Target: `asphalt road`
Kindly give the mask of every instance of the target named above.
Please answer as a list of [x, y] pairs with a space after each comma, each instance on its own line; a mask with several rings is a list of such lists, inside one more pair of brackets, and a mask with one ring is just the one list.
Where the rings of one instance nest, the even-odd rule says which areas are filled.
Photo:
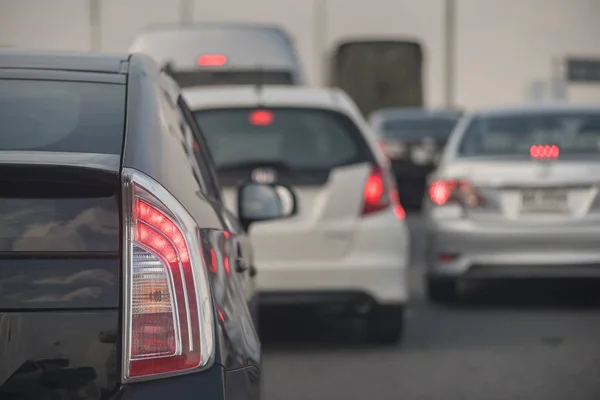
[[[416, 250], [412, 273], [412, 300], [407, 317], [406, 337], [400, 345], [391, 347], [376, 347], [363, 344], [360, 321], [336, 321], [308, 319], [293, 316], [288, 320], [279, 320], [269, 324], [264, 343], [264, 399], [269, 400], [370, 400], [379, 399], [402, 400], [424, 399], [465, 400], [575, 400], [600, 399], [600, 282], [531, 282], [498, 284], [475, 289], [462, 305], [451, 307], [433, 306], [424, 299], [422, 283], [422, 255]], [[418, 217], [410, 217], [414, 247], [422, 249], [422, 237]]]

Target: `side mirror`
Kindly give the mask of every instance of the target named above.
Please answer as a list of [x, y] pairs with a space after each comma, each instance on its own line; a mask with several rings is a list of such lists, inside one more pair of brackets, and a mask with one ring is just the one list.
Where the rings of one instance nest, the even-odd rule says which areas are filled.
[[238, 218], [246, 231], [252, 223], [291, 217], [297, 213], [297, 199], [292, 189], [286, 186], [275, 184], [246, 183], [238, 187]]

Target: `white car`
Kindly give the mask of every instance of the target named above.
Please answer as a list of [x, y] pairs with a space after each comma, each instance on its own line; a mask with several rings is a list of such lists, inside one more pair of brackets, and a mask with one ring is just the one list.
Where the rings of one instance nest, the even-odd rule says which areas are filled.
[[234, 186], [241, 181], [274, 182], [292, 187], [298, 198], [298, 213], [289, 219], [252, 225], [251, 238], [258, 270], [257, 283], [262, 305], [308, 306], [366, 316], [370, 341], [391, 343], [399, 341], [403, 328], [403, 312], [408, 300], [409, 233], [388, 162], [377, 145], [377, 141], [354, 102], [341, 90], [283, 86], [230, 86], [186, 89], [184, 95], [205, 136], [216, 166], [226, 205], [236, 205]]

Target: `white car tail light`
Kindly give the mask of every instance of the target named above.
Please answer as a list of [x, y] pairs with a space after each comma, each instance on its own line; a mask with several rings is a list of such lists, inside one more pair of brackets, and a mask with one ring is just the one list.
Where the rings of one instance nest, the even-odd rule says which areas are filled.
[[372, 169], [364, 184], [363, 193], [363, 206], [362, 215], [369, 215], [387, 209], [393, 205], [395, 215], [399, 219], [404, 219], [405, 212], [400, 202], [399, 194], [394, 184], [389, 175], [385, 173], [382, 167], [375, 165]]
[[211, 298], [207, 272], [202, 257], [198, 227], [193, 219], [176, 199], [165, 189], [150, 178], [136, 171], [126, 169], [123, 174], [124, 200], [124, 283], [124, 346], [123, 381], [130, 381], [176, 375], [193, 371], [206, 366], [211, 362], [214, 354], [214, 330]]

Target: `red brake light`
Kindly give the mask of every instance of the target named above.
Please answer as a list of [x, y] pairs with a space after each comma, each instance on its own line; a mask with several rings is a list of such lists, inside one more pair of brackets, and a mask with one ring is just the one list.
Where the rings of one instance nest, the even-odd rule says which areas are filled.
[[451, 196], [452, 189], [450, 186], [449, 182], [441, 181], [437, 181], [432, 183], [429, 189], [429, 195], [432, 202], [439, 206], [441, 206], [447, 203]]
[[197, 62], [199, 66], [221, 66], [225, 65], [227, 61], [227, 57], [225, 55], [219, 54], [207, 54], [199, 56]]
[[249, 116], [249, 120], [252, 125], [265, 126], [272, 125], [274, 118], [273, 112], [266, 110], [256, 110], [251, 112]]
[[535, 159], [555, 159], [559, 157], [560, 151], [559, 147], [555, 145], [532, 145], [530, 148], [530, 156]]
[[398, 219], [404, 219], [405, 213], [403, 208], [400, 203], [398, 193], [390, 179], [381, 167], [375, 165], [365, 182], [363, 192], [363, 206], [362, 215], [367, 215], [384, 210], [393, 205], [395, 214]]
[[456, 202], [467, 207], [476, 207], [481, 206], [485, 203], [483, 199], [475, 188], [468, 182], [464, 180], [439, 180], [432, 183], [429, 188], [429, 195], [430, 199], [435, 205], [440, 206], [446, 205], [450, 202]]
[[157, 374], [174, 374], [198, 368], [206, 364], [213, 352], [213, 331], [210, 304], [210, 291], [199, 240], [191, 227], [193, 219], [186, 214], [180, 218], [176, 217], [185, 213], [183, 207], [164, 190], [152, 181], [139, 185], [139, 181], [150, 180], [144, 176], [131, 173], [131, 201], [128, 206], [130, 217], [126, 256], [128, 285], [125, 290], [126, 318], [124, 379], [147, 378]]

